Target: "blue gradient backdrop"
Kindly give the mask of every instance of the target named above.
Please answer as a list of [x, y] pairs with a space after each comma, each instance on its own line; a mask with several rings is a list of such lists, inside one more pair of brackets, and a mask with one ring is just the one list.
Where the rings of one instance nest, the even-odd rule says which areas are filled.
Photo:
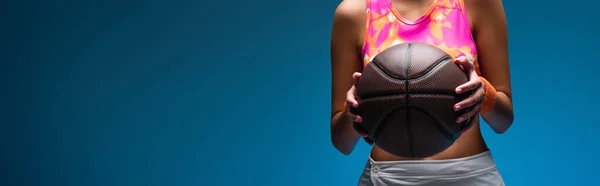
[[[302, 0], [298, 1], [244, 1], [140, 0], [30, 1], [2, 1], [2, 29], [0, 72], [0, 186], [195, 186], [199, 185], [230, 186], [254, 185], [261, 186], [342, 186], [355, 185], [368, 155], [368, 146], [362, 142], [351, 156], [344, 156], [332, 147], [329, 136], [330, 75], [329, 54], [329, 37], [333, 13], [339, 1]], [[486, 125], [482, 130], [508, 186], [530, 186], [598, 185], [597, 132], [600, 128], [597, 117], [598, 67], [596, 47], [598, 42], [597, 5], [559, 1], [541, 3], [511, 0], [504, 2], [509, 24], [511, 64], [516, 119], [512, 128], [504, 135], [497, 135]]]

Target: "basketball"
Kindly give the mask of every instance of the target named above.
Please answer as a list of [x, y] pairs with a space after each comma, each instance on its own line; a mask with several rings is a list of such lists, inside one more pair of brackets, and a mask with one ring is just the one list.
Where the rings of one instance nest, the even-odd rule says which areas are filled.
[[467, 82], [469, 76], [456, 64], [451, 56], [442, 50], [434, 46], [422, 43], [403, 43], [391, 47], [378, 54], [363, 70], [362, 75], [356, 85], [356, 93], [359, 98], [359, 106], [354, 111], [364, 119], [361, 123], [355, 123], [367, 131], [371, 140], [380, 148], [396, 156], [410, 158], [420, 158], [432, 156], [450, 147], [461, 134], [463, 129], [468, 126], [469, 120], [457, 124], [456, 118], [464, 112], [454, 111], [453, 106], [467, 97], [469, 93], [458, 95], [455, 91], [456, 87]]

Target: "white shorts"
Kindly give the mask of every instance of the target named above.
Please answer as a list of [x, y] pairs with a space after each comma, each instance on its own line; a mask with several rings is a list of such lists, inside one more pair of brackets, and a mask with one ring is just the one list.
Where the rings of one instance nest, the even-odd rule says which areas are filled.
[[421, 160], [399, 161], [374, 161], [370, 157], [359, 180], [358, 186], [504, 186], [504, 182], [492, 158], [490, 150], [482, 153], [468, 157], [448, 160]]

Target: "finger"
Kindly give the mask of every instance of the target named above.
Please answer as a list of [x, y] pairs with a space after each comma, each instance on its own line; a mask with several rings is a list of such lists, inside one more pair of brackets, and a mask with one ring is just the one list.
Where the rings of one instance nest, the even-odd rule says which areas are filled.
[[354, 72], [352, 76], [353, 80], [353, 85], [356, 85], [361, 76], [361, 73], [357, 72], [355, 72], [355, 74]]
[[358, 106], [358, 101], [356, 99], [348, 97], [346, 101], [347, 105], [350, 107], [357, 108]]
[[456, 91], [457, 94], [461, 94], [466, 92], [472, 90], [476, 89], [482, 86], [482, 83], [480, 79], [478, 78], [471, 78], [468, 82], [458, 86], [455, 91]]
[[347, 116], [349, 120], [353, 121], [351, 122], [361, 123], [362, 121], [362, 117], [358, 116], [359, 115], [354, 115], [349, 113], [349, 115]]
[[349, 111], [346, 114], [349, 119], [350, 120], [354, 122], [358, 122], [358, 123], [362, 122], [362, 117], [353, 113]]
[[466, 83], [457, 87], [456, 90], [457, 93], [460, 94], [473, 89], [478, 88], [483, 84], [479, 77], [479, 76], [475, 70], [474, 64], [472, 62], [468, 62], [468, 64], [471, 66], [465, 69], [469, 77], [469, 81]]
[[470, 61], [464, 56], [460, 56], [454, 59], [455, 63], [457, 63], [464, 71], [468, 71], [474, 69], [474, 64]]
[[352, 106], [352, 107], [356, 108], [360, 105], [359, 104], [357, 100], [357, 97], [355, 97], [355, 90], [354, 85], [347, 93], [346, 98], [346, 103], [349, 105], [347, 106]]
[[465, 56], [460, 56], [454, 59], [454, 61], [460, 65], [466, 64], [466, 62], [468, 62]]
[[470, 107], [477, 104], [483, 100], [484, 96], [484, 91], [481, 89], [477, 89], [474, 93], [467, 98], [454, 105], [454, 110], [457, 111], [461, 110], [465, 108]]
[[470, 77], [469, 76], [469, 80], [475, 80], [475, 79], [479, 80], [479, 76], [476, 71], [474, 65], [473, 65], [471, 69], [470, 68], [468, 72]]
[[480, 111], [481, 107], [481, 105], [477, 105], [473, 107], [471, 107], [473, 108], [466, 113], [458, 117], [456, 121], [458, 123], [460, 123], [474, 116]]

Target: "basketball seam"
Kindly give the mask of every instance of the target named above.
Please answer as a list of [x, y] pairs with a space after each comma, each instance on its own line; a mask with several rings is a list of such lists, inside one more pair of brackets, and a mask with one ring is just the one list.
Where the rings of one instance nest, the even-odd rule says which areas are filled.
[[[404, 104], [404, 107], [398, 107], [390, 108], [390, 110], [397, 110], [397, 109], [401, 110], [405, 110], [414, 109], [419, 111], [420, 112], [425, 114], [430, 117], [435, 119], [431, 119], [436, 123], [434, 125], [438, 126], [437, 128], [442, 132], [446, 134], [444, 135], [450, 139], [454, 140], [456, 139], [454, 135], [450, 134], [450, 130], [449, 132], [439, 121], [438, 123], [439, 119], [440, 118], [434, 117], [434, 115], [427, 112], [422, 108], [421, 107]], [[384, 95], [376, 96], [379, 97], [383, 97], [402, 96], [407, 97], [407, 95], [405, 94], [394, 94], [392, 95]], [[433, 94], [425, 93], [419, 93], [411, 92], [411, 95], [431, 95]], [[371, 99], [376, 98], [376, 97], [368, 97], [366, 98], [360, 98], [364, 101], [363, 102]], [[452, 96], [454, 95], [444, 94], [437, 94], [436, 95], [448, 96]], [[383, 115], [387, 115], [389, 114], [385, 114]]]
[[[403, 110], [401, 109], [405, 107], [400, 106], [396, 107], [391, 108], [380, 117], [376, 124], [373, 128], [374, 134], [372, 135], [379, 137], [383, 131], [384, 126], [381, 125], [385, 122], [385, 125], [389, 124], [388, 123], [384, 121], [386, 121], [389, 115], [397, 111], [398, 110]], [[374, 139], [377, 140], [377, 139], [378, 138]]]
[[432, 65], [426, 69], [426, 70], [419, 74], [413, 75], [415, 76], [408, 77], [408, 75], [407, 73], [406, 79], [411, 80], [419, 78], [424, 76], [428, 74], [433, 70], [438, 68], [441, 67], [441, 66], [445, 60], [452, 59], [450, 56], [445, 56], [445, 57], [438, 59], [439, 60], [435, 62], [434, 65]]
[[396, 77], [390, 74], [385, 70], [384, 69], [383, 67], [378, 64], [377, 60], [374, 59], [372, 62], [377, 68], [374, 68], [377, 70], [381, 72], [387, 76], [388, 77], [395, 80], [405, 80], [405, 78], [400, 77]]
[[[435, 92], [431, 91], [433, 92], [410, 92], [410, 94], [415, 95], [430, 95], [437, 96], [435, 95], [442, 96], [456, 96], [459, 94], [447, 92]], [[364, 100], [365, 99], [380, 97], [395, 96], [404, 96], [408, 94], [406, 93], [384, 93], [386, 94], [381, 94], [366, 96], [360, 96], [360, 98]]]
[[433, 121], [433, 125], [449, 139], [451, 140], [455, 140], [456, 139], [448, 130], [448, 129], [439, 122], [437, 117], [436, 117], [432, 114], [419, 107], [413, 106], [409, 106], [405, 108], [408, 110], [414, 109], [416, 111], [426, 115]]
[[[429, 77], [429, 75], [433, 75], [436, 73], [424, 73], [423, 75], [409, 79], [407, 80], [417, 81], [422, 80], [424, 78]], [[434, 67], [430, 69], [430, 71], [435, 70], [442, 67], [443, 66], [441, 65], [445, 63], [440, 63], [439, 64], [434, 66]], [[467, 79], [468, 81], [468, 77], [467, 74], [464, 74]], [[463, 70], [461, 69], [460, 69], [461, 71]]]
[[[414, 76], [408, 77], [408, 73], [405, 73], [405, 78], [399, 77], [392, 75], [385, 70], [384, 69], [381, 65], [379, 65], [377, 60], [375, 59], [373, 59], [371, 63], [372, 63], [378, 68], [374, 68], [377, 70], [381, 72], [387, 76], [387, 77], [398, 80], [411, 80], [420, 78], [426, 75], [433, 70], [439, 67], [443, 64], [442, 62], [449, 59], [453, 59], [449, 56], [446, 56], [437, 60], [434, 64], [429, 67], [424, 71], [421, 73]], [[411, 59], [406, 59], [409, 60]]]
[[[409, 108], [409, 100], [410, 93], [408, 88], [409, 86], [408, 78], [409, 70], [411, 59], [411, 54], [412, 44], [408, 44], [406, 54], [405, 78], [406, 76], [405, 83], [405, 90], [404, 92], [406, 93], [405, 98], [405, 108]], [[405, 113], [406, 113], [406, 132], [409, 145], [409, 151], [411, 156], [415, 158], [413, 143], [414, 143], [410, 120], [410, 109], [407, 109]]]
[[[434, 75], [432, 74], [426, 73], [418, 77], [416, 77], [412, 79], [407, 79], [397, 78], [391, 75], [386, 72], [376, 63], [373, 64], [378, 68], [373, 68], [375, 71], [380, 72], [384, 74], [388, 77], [393, 81], [396, 80], [404, 81], [405, 83], [409, 81], [406, 80], [418, 81], [424, 78], [429, 77], [428, 75]], [[438, 65], [434, 65], [429, 71], [434, 70], [438, 68], [441, 68], [443, 63], [438, 63]], [[451, 94], [450, 92], [427, 92], [430, 93], [435, 93], [443, 95], [447, 94]], [[376, 96], [369, 96], [361, 95], [360, 97], [363, 98], [374, 97]], [[414, 94], [419, 94], [419, 92], [411, 92]], [[465, 73], [465, 77], [469, 78], [467, 76]], [[453, 94], [451, 95], [456, 95], [458, 94]]]
[[[459, 137], [461, 133], [458, 133], [458, 135], [453, 135], [448, 132], [445, 127], [438, 122], [438, 118], [435, 117], [431, 114], [427, 112], [423, 109], [415, 106], [398, 106], [390, 108], [387, 112], [382, 114], [382, 115], [376, 123], [376, 124], [373, 128], [373, 136], [381, 136], [383, 129], [382, 123], [389, 124], [386, 121], [389, 115], [395, 112], [404, 110], [407, 112], [412, 109], [420, 113], [427, 115], [429, 120], [432, 121], [433, 125], [447, 138], [454, 141]], [[406, 134], [408, 139], [412, 142], [412, 138], [408, 138], [412, 130], [407, 130]], [[417, 157], [414, 155], [414, 149], [409, 152], [413, 158]], [[409, 143], [409, 148], [412, 148], [413, 143]], [[404, 124], [407, 126], [410, 124], [408, 122]], [[383, 149], [386, 150], [388, 149]]]

